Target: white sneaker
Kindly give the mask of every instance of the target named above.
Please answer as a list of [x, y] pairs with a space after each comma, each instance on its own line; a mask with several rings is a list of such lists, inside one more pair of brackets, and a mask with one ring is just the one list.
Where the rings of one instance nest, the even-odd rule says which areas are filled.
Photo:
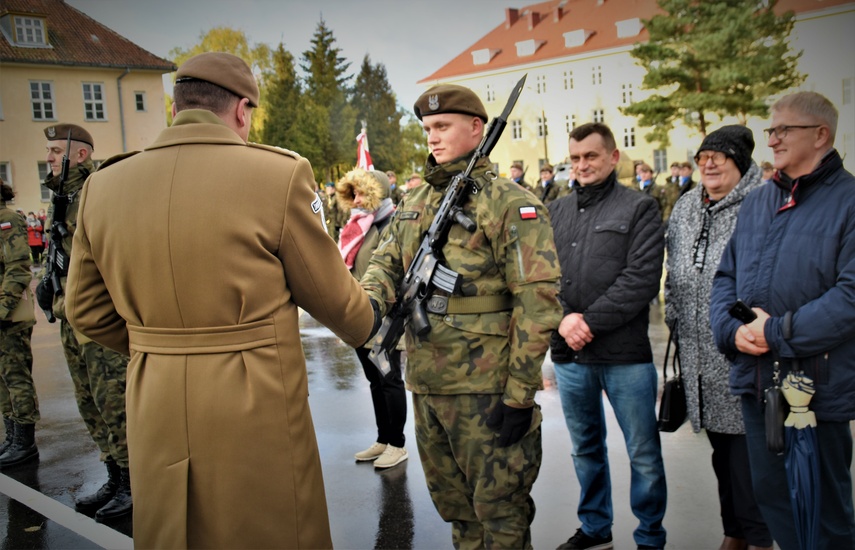
[[390, 468], [408, 459], [408, 451], [404, 448], [400, 448], [388, 445], [381, 455], [374, 461], [374, 468]]
[[375, 442], [369, 448], [359, 452], [354, 455], [357, 461], [369, 461], [374, 460], [381, 456], [387, 449], [387, 445]]

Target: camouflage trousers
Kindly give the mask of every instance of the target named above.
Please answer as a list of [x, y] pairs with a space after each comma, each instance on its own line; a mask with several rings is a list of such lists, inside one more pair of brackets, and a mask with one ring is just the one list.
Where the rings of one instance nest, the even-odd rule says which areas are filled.
[[416, 440], [428, 488], [434, 504], [441, 517], [452, 524], [452, 541], [455, 548], [472, 549], [489, 548], [531, 548], [530, 526], [536, 512], [530, 492], [539, 472], [542, 457], [541, 438], [541, 412], [536, 408], [530, 431], [516, 444], [506, 448], [496, 447], [497, 434], [486, 427], [486, 420], [501, 398], [499, 394], [472, 394], [450, 395], [413, 394]]
[[33, 357], [31, 347], [31, 336], [34, 327], [30, 326], [24, 329], [12, 332], [5, 329], [0, 329], [0, 410], [5, 418], [20, 424], [33, 424], [40, 419], [38, 400], [32, 376]]
[[60, 330], [64, 351], [75, 390], [75, 395], [79, 411], [90, 434], [100, 450], [102, 462], [111, 457], [120, 467], [128, 468], [128, 457], [126, 431], [125, 387], [128, 357], [106, 348], [94, 342], [79, 343], [67, 321], [62, 320]]

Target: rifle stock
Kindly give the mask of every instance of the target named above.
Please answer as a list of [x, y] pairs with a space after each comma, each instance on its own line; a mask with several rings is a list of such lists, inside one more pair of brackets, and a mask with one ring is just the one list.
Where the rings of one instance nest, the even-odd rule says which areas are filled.
[[442, 249], [452, 226], [458, 224], [471, 233], [475, 231], [477, 225], [463, 213], [463, 205], [468, 200], [473, 184], [470, 174], [480, 159], [487, 157], [501, 137], [509, 116], [522, 90], [527, 75], [524, 75], [515, 86], [503, 111], [499, 116], [491, 120], [480, 143], [474, 152], [465, 170], [453, 178], [411, 264], [397, 289], [395, 302], [384, 319], [368, 356], [384, 376], [391, 371], [389, 354], [397, 345], [409, 320], [416, 335], [423, 338], [431, 331], [426, 305], [435, 289], [439, 289], [451, 295], [459, 291], [462, 279], [459, 274], [443, 265]]

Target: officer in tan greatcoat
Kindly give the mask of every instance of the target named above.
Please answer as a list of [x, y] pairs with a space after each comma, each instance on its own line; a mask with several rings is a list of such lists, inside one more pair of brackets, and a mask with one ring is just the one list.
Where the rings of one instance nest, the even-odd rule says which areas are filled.
[[333, 240], [326, 234], [309, 161], [290, 151], [247, 143], [251, 117], [260, 93], [247, 63], [229, 54], [208, 52], [192, 57], [179, 68], [175, 85], [174, 122], [142, 153], [106, 162], [84, 185], [70, 269], [66, 310], [73, 326], [107, 347], [132, 354], [127, 375], [128, 438], [134, 501], [134, 537], [136, 547], [328, 548], [332, 545], [319, 455], [308, 403], [307, 376], [298, 325], [298, 306], [354, 347], [365, 343], [377, 322], [369, 299], [349, 273]]

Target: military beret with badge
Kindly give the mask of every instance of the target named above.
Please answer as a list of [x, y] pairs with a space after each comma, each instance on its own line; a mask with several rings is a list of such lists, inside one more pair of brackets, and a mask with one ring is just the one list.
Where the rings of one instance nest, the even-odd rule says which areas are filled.
[[83, 128], [73, 124], [62, 123], [50, 126], [44, 129], [44, 135], [49, 141], [66, 140], [69, 136], [69, 131], [72, 140], [85, 143], [94, 149], [94, 141], [90, 133]]
[[470, 89], [462, 86], [451, 84], [440, 84], [432, 87], [422, 94], [414, 104], [414, 112], [418, 119], [422, 120], [422, 116], [446, 113], [453, 113], [470, 115], [478, 117], [484, 122], [488, 122], [488, 116], [485, 108], [479, 97]]

